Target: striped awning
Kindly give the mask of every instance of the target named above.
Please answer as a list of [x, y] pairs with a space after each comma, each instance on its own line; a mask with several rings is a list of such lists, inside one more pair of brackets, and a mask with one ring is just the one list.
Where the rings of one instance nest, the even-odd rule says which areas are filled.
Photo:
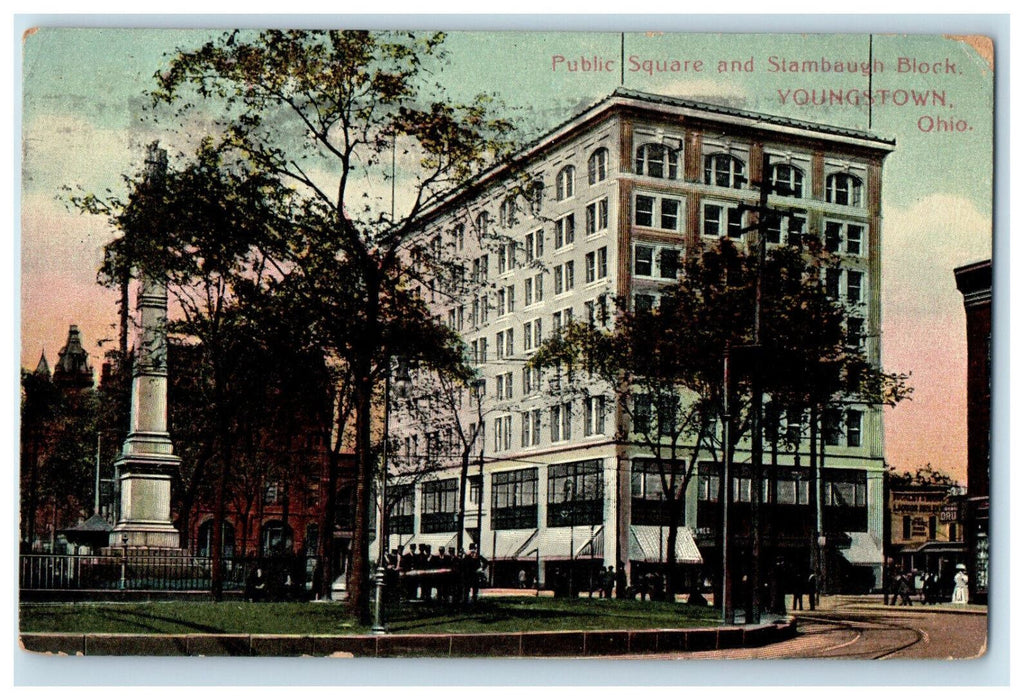
[[571, 529], [562, 527], [547, 528], [538, 532], [525, 546], [523, 550], [525, 558], [556, 559], [569, 559], [572, 548], [573, 558], [604, 558], [603, 525], [594, 526], [577, 526]]
[[[629, 535], [629, 560], [641, 562], [661, 562], [665, 560], [664, 553], [669, 530], [655, 526], [631, 525]], [[676, 561], [682, 564], [701, 564], [703, 560], [690, 529], [682, 526], [677, 531], [675, 547]]]
[[533, 559], [535, 554], [531, 551], [527, 554], [531, 541], [536, 537], [537, 529], [522, 529], [518, 530], [497, 530], [483, 542], [481, 554], [491, 559]]

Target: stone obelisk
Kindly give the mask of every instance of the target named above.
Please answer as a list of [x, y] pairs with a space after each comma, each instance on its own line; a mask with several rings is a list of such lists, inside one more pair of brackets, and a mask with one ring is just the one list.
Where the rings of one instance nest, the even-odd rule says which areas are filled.
[[[136, 309], [140, 331], [134, 355], [130, 431], [115, 465], [120, 474], [120, 515], [111, 535], [110, 545], [136, 548], [179, 549], [179, 534], [171, 521], [171, 483], [181, 460], [174, 453], [167, 427], [167, 289], [165, 281], [143, 271], [140, 278]], [[148, 148], [146, 174], [151, 186], [159, 186], [167, 167], [167, 154], [154, 143]]]

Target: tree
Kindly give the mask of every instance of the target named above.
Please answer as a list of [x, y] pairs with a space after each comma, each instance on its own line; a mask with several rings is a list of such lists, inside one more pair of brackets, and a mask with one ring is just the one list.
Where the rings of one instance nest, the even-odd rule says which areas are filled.
[[[278, 266], [280, 273], [298, 277], [308, 305], [317, 313], [324, 344], [350, 376], [357, 477], [356, 507], [349, 593], [356, 610], [367, 619], [369, 597], [367, 536], [371, 486], [376, 460], [372, 442], [373, 398], [392, 355], [412, 353], [411, 326], [428, 323], [424, 307], [408, 284], [401, 246], [418, 228], [421, 214], [442, 195], [507, 150], [511, 125], [490, 115], [490, 99], [481, 96], [464, 105], [445, 101], [440, 85], [427, 80], [443, 59], [443, 36], [349, 31], [325, 32], [293, 31], [233, 32], [194, 50], [179, 50], [158, 78], [155, 101], [173, 105], [178, 116], [184, 119], [198, 111], [211, 118], [221, 149], [234, 153], [254, 172], [275, 180], [295, 197], [288, 226], [279, 229], [288, 242]], [[402, 185], [404, 208], [398, 215], [395, 199], [370, 195], [374, 177]], [[399, 152], [405, 164], [404, 177], [395, 179], [385, 166], [387, 157]], [[414, 359], [432, 363], [441, 358], [432, 346], [422, 346]]]
[[[611, 331], [603, 324], [573, 323], [547, 341], [532, 361], [536, 366], [558, 369], [583, 386], [601, 380], [623, 415], [633, 419], [617, 427], [617, 438], [645, 446], [657, 461], [668, 531], [665, 555], [668, 581], [675, 571], [675, 540], [685, 491], [703, 449], [715, 463], [734, 464], [736, 447], [745, 434], [756, 408], [750, 383], [758, 378], [773, 403], [815, 409], [813, 415], [834, 402], [893, 404], [909, 395], [903, 376], [886, 374], [869, 364], [858, 344], [848, 334], [849, 309], [828, 296], [821, 272], [831, 261], [811, 236], [803, 249], [790, 246], [775, 249], [763, 262], [762, 351], [753, 346], [758, 257], [726, 239], [686, 254], [677, 284], [664, 290], [657, 307], [631, 309], [623, 299]], [[726, 502], [726, 484], [721, 483], [720, 502]], [[772, 443], [777, 443], [777, 428], [773, 428]], [[780, 425], [780, 412], [771, 424]], [[677, 458], [686, 449], [687, 459]]]

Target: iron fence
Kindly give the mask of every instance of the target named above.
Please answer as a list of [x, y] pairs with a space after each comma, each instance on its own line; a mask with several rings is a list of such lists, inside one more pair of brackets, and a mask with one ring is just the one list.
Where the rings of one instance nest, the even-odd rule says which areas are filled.
[[[89, 554], [22, 554], [19, 558], [19, 585], [22, 590], [130, 590], [203, 591], [211, 588], [211, 558], [185, 555], [165, 555], [130, 551], [124, 554], [95, 555]], [[224, 590], [242, 590], [245, 585], [248, 567], [246, 561], [235, 559], [224, 559]]]

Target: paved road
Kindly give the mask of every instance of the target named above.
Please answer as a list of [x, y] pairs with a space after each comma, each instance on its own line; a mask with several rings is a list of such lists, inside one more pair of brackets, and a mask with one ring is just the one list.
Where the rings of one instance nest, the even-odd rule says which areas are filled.
[[987, 636], [987, 617], [984, 607], [968, 606], [960, 611], [948, 606], [886, 607], [871, 597], [843, 596], [824, 600], [820, 610], [797, 614], [799, 636], [794, 639], [760, 648], [704, 652], [693, 652], [636, 658], [713, 658], [717, 659], [796, 658], [876, 659], [898, 658], [921, 659], [973, 658], [986, 652]]

